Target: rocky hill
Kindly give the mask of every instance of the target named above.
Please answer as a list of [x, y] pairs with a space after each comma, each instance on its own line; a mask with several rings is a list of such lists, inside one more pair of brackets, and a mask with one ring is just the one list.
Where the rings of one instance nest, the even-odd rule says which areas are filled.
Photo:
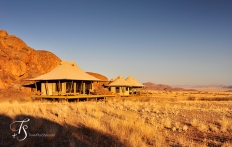
[[108, 85], [109, 81], [108, 83], [108, 78], [100, 74], [92, 72], [86, 72], [86, 73], [99, 79], [104, 81], [105, 82], [100, 82], [101, 85], [105, 84], [103, 85]]
[[13, 35], [8, 35], [8, 33], [4, 30], [0, 30], [0, 89], [14, 89], [23, 91], [25, 89], [21, 86], [26, 82], [22, 79], [26, 79], [39, 76], [50, 71], [54, 68], [59, 64], [60, 60], [56, 55], [48, 51], [42, 50], [36, 50], [28, 46], [27, 45], [24, 41], [17, 37]]
[[[52, 53], [48, 51], [42, 50], [36, 50], [28, 46], [24, 41], [17, 37], [13, 35], [9, 35], [5, 30], [0, 30], [0, 98], [2, 97], [15, 98], [19, 99], [30, 95], [28, 88], [24, 88], [23, 85], [29, 83], [25, 79], [37, 77], [50, 71], [56, 67], [61, 61], [59, 57]], [[95, 81], [94, 85], [96, 89], [96, 93], [99, 94], [103, 93], [107, 94], [110, 92], [99, 85], [107, 85], [109, 82], [104, 82], [96, 83]], [[107, 77], [104, 76], [97, 73], [87, 72], [89, 74], [104, 81], [108, 81]]]
[[232, 86], [223, 86], [223, 88], [227, 88], [232, 89]]
[[95, 88], [94, 94], [111, 94], [113, 93], [108, 90], [104, 88], [105, 87], [101, 85], [108, 85], [109, 81], [108, 82], [108, 78], [100, 74], [92, 72], [85, 72], [88, 73], [90, 75], [95, 77], [101, 80], [103, 80], [103, 81], [98, 83], [96, 82], [93, 83], [93, 85]]
[[168, 85], [159, 84], [155, 84], [151, 82], [146, 82], [148, 83], [143, 83], [144, 86], [145, 84], [144, 90], [158, 90], [173, 91], [194, 91], [194, 89], [190, 89], [178, 88], [174, 88]]

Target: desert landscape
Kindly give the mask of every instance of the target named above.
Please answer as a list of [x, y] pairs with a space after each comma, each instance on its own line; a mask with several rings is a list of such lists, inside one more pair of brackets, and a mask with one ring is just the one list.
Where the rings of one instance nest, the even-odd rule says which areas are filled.
[[[220, 146], [227, 147], [232, 146], [232, 115], [231, 111], [232, 105], [232, 94], [228, 92], [184, 92], [150, 91], [150, 94], [144, 94], [140, 96], [135, 96], [116, 98], [111, 98], [104, 101], [63, 102], [43, 100], [44, 101], [27, 101], [21, 102], [17, 101], [1, 102], [0, 112], [1, 112], [1, 132], [0, 146], [72, 146], [116, 146], [168, 146], [193, 147]], [[28, 135], [24, 141], [19, 141], [12, 138], [13, 131], [9, 130], [9, 126], [14, 120], [29, 118], [28, 127], [27, 131]], [[29, 136], [29, 134], [55, 134], [54, 136], [42, 137]]]
[[[167, 146], [176, 147], [203, 147], [208, 146], [213, 147], [220, 146], [227, 147], [232, 146], [232, 115], [231, 111], [232, 107], [232, 98], [231, 87], [187, 87], [181, 88], [149, 82], [145, 83], [143, 88], [138, 88], [136, 94], [132, 94], [125, 97], [118, 95], [104, 99], [97, 100], [95, 99], [76, 101], [71, 100], [65, 101], [60, 101], [57, 99], [33, 99], [32, 93], [30, 87], [24, 86], [34, 82], [24, 80], [41, 75], [50, 71], [59, 64], [60, 60], [57, 56], [50, 52], [46, 51], [38, 51], [28, 46], [20, 39], [15, 36], [9, 34], [5, 31], [0, 31], [0, 47], [1, 51], [0, 66], [0, 126], [0, 146], [15, 146], [19, 147], [40, 146], [47, 146], [94, 147], [98, 146], [113, 147], [146, 147], [150, 146], [161, 147]], [[95, 89], [94, 94], [112, 94], [103, 86], [108, 84], [107, 77], [97, 73], [91, 72], [86, 73], [105, 82], [94, 83]]]
[[217, 0], [147, 0], [143, 1], [139, 0], [110, 0], [32, 1], [8, 1], [0, 3], [0, 143], [0, 147], [232, 147], [232, 57], [232, 8], [232, 0], [221, 1]]

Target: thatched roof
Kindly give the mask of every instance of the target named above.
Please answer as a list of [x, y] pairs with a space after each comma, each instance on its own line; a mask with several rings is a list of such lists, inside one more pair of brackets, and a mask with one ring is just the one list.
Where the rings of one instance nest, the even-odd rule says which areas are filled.
[[132, 86], [130, 83], [126, 82], [122, 76], [120, 76], [108, 85], [110, 87], [128, 87]]
[[36, 78], [30, 79], [28, 80], [36, 80], [34, 81], [41, 80], [75, 80], [92, 81], [103, 81], [101, 80], [96, 78], [84, 72], [74, 61], [68, 62], [64, 60], [62, 60], [58, 66], [51, 71], [47, 73]]
[[141, 84], [131, 76], [128, 76], [125, 81], [132, 85], [132, 87], [142, 87], [145, 86]]

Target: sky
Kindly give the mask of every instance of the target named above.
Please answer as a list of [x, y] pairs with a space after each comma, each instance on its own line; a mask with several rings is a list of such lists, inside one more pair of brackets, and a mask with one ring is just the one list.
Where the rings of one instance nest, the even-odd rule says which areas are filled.
[[52, 52], [62, 59], [69, 61], [73, 60], [85, 71], [95, 72], [104, 75], [109, 79], [122, 75], [123, 77], [132, 76], [140, 82], [152, 82], [157, 84], [180, 85], [208, 85], [215, 84], [232, 85], [232, 0], [68, 0], [44, 0], [40, 1], [22, 0], [18, 1], [8, 0], [0, 0], [0, 30], [5, 30], [10, 34], [18, 37], [25, 41], [28, 46], [38, 50], [47, 50]]

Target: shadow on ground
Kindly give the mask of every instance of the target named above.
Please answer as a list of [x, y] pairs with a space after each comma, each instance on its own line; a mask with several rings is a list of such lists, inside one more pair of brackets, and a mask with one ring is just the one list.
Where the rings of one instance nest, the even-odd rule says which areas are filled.
[[[1, 114], [0, 117], [0, 147], [10, 147], [14, 146], [19, 147], [33, 147], [31, 146], [40, 147], [42, 146], [47, 147], [61, 147], [65, 146], [76, 147], [98, 147], [103, 146], [108, 147], [112, 146], [117, 147], [128, 146], [118, 140], [116, 136], [113, 136], [109, 134], [105, 134], [97, 130], [91, 128], [84, 125], [74, 126], [66, 125], [68, 124], [61, 125], [55, 122], [53, 122], [47, 119], [34, 117], [25, 115], [19, 115], [14, 118], [13, 119], [5, 115]], [[31, 119], [27, 122], [14, 122], [17, 121], [24, 121], [22, 120], [28, 121], [25, 119]], [[20, 126], [21, 127], [20, 134], [19, 131]], [[11, 124], [11, 129], [10, 127]]]

